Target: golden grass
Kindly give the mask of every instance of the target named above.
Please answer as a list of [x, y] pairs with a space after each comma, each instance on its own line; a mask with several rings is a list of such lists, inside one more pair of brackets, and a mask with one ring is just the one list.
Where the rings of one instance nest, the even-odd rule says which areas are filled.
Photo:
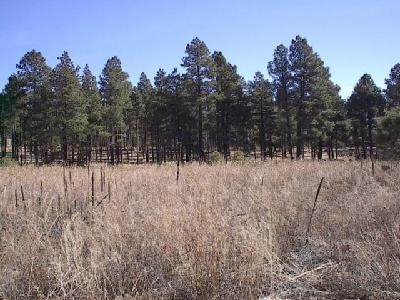
[[[365, 297], [363, 299], [400, 299], [400, 170], [395, 166], [389, 169], [376, 165], [376, 175], [372, 176], [368, 165], [352, 162], [271, 161], [264, 163], [225, 164], [211, 166], [194, 164], [181, 167], [179, 184], [176, 180], [176, 165], [104, 167], [105, 183], [102, 192], [100, 184], [100, 167], [64, 169], [60, 167], [0, 168], [0, 299], [291, 299], [336, 299]], [[325, 177], [314, 214], [308, 245], [305, 235], [317, 187], [322, 176]], [[95, 208], [91, 203], [91, 172], [94, 172]], [[21, 186], [26, 201], [22, 201]]]

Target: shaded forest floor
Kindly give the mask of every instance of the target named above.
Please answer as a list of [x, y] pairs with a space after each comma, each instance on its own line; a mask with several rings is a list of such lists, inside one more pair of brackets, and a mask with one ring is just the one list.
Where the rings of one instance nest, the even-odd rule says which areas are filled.
[[[109, 168], [94, 166], [90, 168], [32, 167], [0, 168], [0, 299], [272, 299], [400, 299], [400, 167], [396, 164], [376, 163], [374, 176], [369, 165], [352, 162], [277, 161], [208, 165], [188, 164], [181, 168], [179, 182], [176, 181], [176, 166], [172, 164], [157, 166], [144, 165]], [[307, 240], [306, 234], [317, 188], [322, 176], [323, 181]]]

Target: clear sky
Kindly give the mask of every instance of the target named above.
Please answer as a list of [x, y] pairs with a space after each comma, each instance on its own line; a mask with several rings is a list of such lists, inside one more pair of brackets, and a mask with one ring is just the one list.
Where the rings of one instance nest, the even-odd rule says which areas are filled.
[[42, 52], [51, 68], [57, 63], [57, 57], [66, 49], [75, 63], [83, 67], [87, 62], [95, 75], [99, 75], [107, 59], [115, 55], [121, 59], [125, 71], [129, 73], [131, 80], [135, 85], [142, 70], [152, 79], [160, 66], [168, 72], [180, 65], [186, 45], [196, 36], [205, 41], [211, 51], [222, 51], [230, 62], [237, 65], [239, 73], [247, 80], [251, 80], [257, 69], [267, 75], [267, 63], [272, 57], [275, 47], [282, 42], [288, 47], [291, 41], [298, 34], [307, 38], [310, 44], [330, 68], [333, 81], [342, 87], [341, 96], [349, 97], [357, 80], [365, 73], [370, 73], [378, 86], [382, 88], [392, 66], [400, 61], [400, 39], [398, 33], [400, 26], [400, 0], [258, 0], [203, 0], [199, 1], [183, 0], [123, 0], [79, 0], [60, 1], [52, 0], [23, 1], [19, 0], [0, 0], [0, 91], [4, 86], [9, 75], [15, 71], [15, 66], [26, 52], [35, 49]]

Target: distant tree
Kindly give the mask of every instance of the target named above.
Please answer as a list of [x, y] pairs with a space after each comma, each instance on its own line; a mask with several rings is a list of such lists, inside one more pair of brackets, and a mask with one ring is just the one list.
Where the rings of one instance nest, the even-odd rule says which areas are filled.
[[256, 144], [257, 138], [255, 137], [254, 122], [255, 121], [252, 114], [253, 112], [253, 105], [252, 100], [248, 92], [249, 88], [247, 84], [243, 78], [239, 76], [240, 86], [241, 88], [237, 90], [237, 95], [234, 97], [232, 117], [233, 121], [232, 122], [233, 131], [232, 138], [232, 144], [234, 145], [235, 149], [239, 149], [248, 155], [252, 150], [256, 151]]
[[0, 139], [2, 147], [0, 147], [0, 151], [1, 156], [5, 156], [6, 152], [7, 144], [7, 136], [11, 136], [12, 158], [18, 159], [18, 149], [22, 143], [21, 136], [22, 138], [21, 123], [21, 101], [25, 94], [24, 93], [21, 81], [13, 74], [9, 78], [4, 90], [0, 95]]
[[211, 69], [212, 62], [209, 50], [205, 43], [196, 37], [186, 47], [186, 55], [182, 60], [182, 65], [186, 70], [186, 75], [188, 90], [193, 103], [197, 106], [198, 130], [198, 146], [197, 144], [199, 159], [204, 161], [203, 123], [203, 112], [204, 106], [203, 104], [210, 91]]
[[46, 61], [40, 52], [33, 50], [24, 55], [17, 66], [17, 78], [20, 82], [23, 96], [20, 100], [21, 110], [20, 117], [23, 140], [30, 145], [30, 152], [34, 154], [36, 164], [39, 164], [39, 149], [45, 157], [45, 161], [54, 136], [54, 121], [56, 117], [53, 112], [52, 107], [53, 96], [51, 84], [52, 72], [51, 68], [47, 66]]
[[273, 136], [276, 130], [276, 111], [275, 111], [272, 99], [272, 94], [268, 80], [266, 80], [261, 72], [256, 72], [253, 81], [250, 82], [249, 87], [250, 96], [253, 103], [254, 103], [253, 114], [257, 128], [258, 128], [259, 144], [260, 145], [262, 158], [265, 159], [267, 155], [267, 147], [268, 149], [268, 155], [273, 159]]
[[1, 157], [5, 157], [6, 155], [7, 141], [7, 135], [9, 127], [9, 123], [11, 116], [11, 107], [10, 98], [7, 97], [5, 93], [0, 93], [0, 138], [1, 146], [0, 151]]
[[99, 90], [97, 84], [96, 77], [92, 73], [88, 65], [86, 64], [83, 70], [83, 73], [81, 77], [81, 80], [83, 103], [82, 103], [85, 107], [88, 122], [87, 135], [87, 141], [89, 149], [87, 155], [89, 156], [88, 159], [91, 160], [91, 156], [93, 144], [95, 141], [97, 149], [100, 145], [100, 137], [104, 135], [104, 125], [102, 121], [103, 111], [103, 107]]
[[[292, 83], [291, 88], [291, 95], [296, 111], [296, 157], [304, 156], [304, 148], [305, 140], [311, 144], [312, 156], [315, 157], [317, 153], [318, 158], [321, 159], [324, 140], [329, 139], [329, 144], [328, 148], [332, 150], [332, 135], [334, 131], [334, 120], [340, 99], [338, 87], [331, 82], [329, 70], [324, 64], [321, 58], [313, 50], [305, 38], [298, 36], [291, 42], [289, 57]], [[331, 151], [329, 155], [331, 158]]]
[[294, 109], [292, 100], [289, 96], [291, 79], [290, 66], [288, 58], [289, 52], [287, 48], [283, 45], [279, 45], [275, 50], [273, 60], [268, 63], [268, 71], [273, 80], [272, 85], [273, 92], [278, 108], [277, 122], [278, 130], [281, 134], [282, 152], [283, 157], [286, 157], [286, 151], [288, 150], [291, 158], [293, 158], [293, 153], [292, 128], [294, 127], [293, 122], [293, 117]]
[[353, 141], [358, 149], [360, 145], [359, 141], [361, 137], [361, 143], [362, 155], [364, 159], [367, 157], [367, 142], [369, 143], [370, 153], [372, 157], [373, 137], [372, 131], [375, 126], [375, 118], [383, 115], [385, 105], [385, 101], [379, 88], [377, 87], [369, 74], [364, 74], [357, 83], [351, 96], [348, 101], [348, 117], [351, 118], [353, 133]]
[[388, 103], [389, 106], [392, 107], [396, 106], [400, 106], [400, 64], [398, 63], [392, 68], [388, 79], [385, 79], [386, 88], [385, 92]]
[[167, 126], [166, 107], [168, 99], [167, 94], [167, 77], [166, 73], [163, 69], [159, 69], [156, 74], [154, 78], [154, 84], [155, 88], [154, 99], [152, 104], [153, 116], [152, 123], [151, 125], [154, 138], [156, 142], [156, 157], [157, 163], [161, 163], [163, 158], [165, 161], [165, 145], [167, 136], [165, 131]]
[[233, 111], [235, 104], [242, 93], [242, 78], [237, 73], [237, 67], [229, 63], [221, 52], [214, 52], [212, 56], [213, 64], [212, 73], [214, 77], [212, 83], [213, 91], [212, 103], [209, 103], [210, 106], [215, 107], [214, 111], [211, 113], [215, 115], [215, 124], [213, 124], [213, 130], [216, 140], [217, 148], [219, 152], [223, 152], [226, 161], [230, 155], [231, 137], [231, 131], [234, 126]]
[[108, 60], [104, 68], [100, 77], [100, 89], [102, 100], [104, 104], [103, 119], [109, 138], [109, 149], [111, 156], [111, 163], [115, 164], [115, 156], [117, 156], [117, 163], [119, 163], [121, 155], [122, 136], [127, 128], [127, 114], [130, 110], [132, 104], [131, 99], [132, 86], [128, 79], [128, 74], [122, 70], [121, 61], [115, 56]]
[[[150, 157], [149, 152], [149, 139], [151, 142], [152, 147], [153, 145], [153, 137], [151, 134], [151, 125], [153, 121], [154, 114], [153, 113], [154, 89], [151, 82], [143, 71], [140, 76], [139, 81], [136, 88], [138, 100], [139, 108], [139, 115], [141, 122], [143, 135], [142, 140], [142, 148], [145, 152], [146, 162], [149, 162]], [[152, 157], [154, 162], [154, 154]]]
[[166, 109], [166, 124], [169, 124], [168, 127], [172, 137], [172, 147], [174, 150], [176, 160], [180, 154], [180, 158], [183, 162], [183, 154], [185, 151], [186, 157], [186, 161], [190, 161], [192, 156], [193, 146], [193, 139], [192, 134], [193, 130], [196, 126], [196, 119], [192, 110], [192, 104], [189, 98], [190, 94], [186, 89], [188, 85], [186, 77], [178, 73], [176, 67], [171, 73], [167, 75], [166, 81], [167, 88], [166, 92], [167, 96]]
[[400, 107], [398, 106], [391, 109], [386, 112], [385, 116], [379, 118], [377, 124], [378, 132], [377, 141], [379, 144], [381, 151], [382, 149], [383, 158], [396, 159], [400, 159]]
[[69, 146], [71, 147], [72, 155], [72, 163], [75, 163], [75, 149], [78, 149], [78, 161], [81, 161], [81, 149], [86, 139], [88, 125], [87, 116], [86, 103], [82, 93], [79, 77], [79, 68], [75, 66], [67, 52], [63, 52], [63, 54], [58, 58], [60, 62], [56, 66], [53, 71], [54, 103], [54, 112], [57, 117], [55, 123], [60, 137], [62, 148], [62, 157], [64, 162], [68, 161]]

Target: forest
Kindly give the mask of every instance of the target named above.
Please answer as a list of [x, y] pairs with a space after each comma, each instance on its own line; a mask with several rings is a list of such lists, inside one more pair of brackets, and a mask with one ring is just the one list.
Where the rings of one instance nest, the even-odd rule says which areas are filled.
[[182, 74], [175, 68], [169, 74], [163, 69], [158, 70], [153, 81], [142, 72], [138, 84], [132, 84], [118, 57], [108, 59], [98, 79], [92, 73], [88, 65], [81, 68], [75, 64], [67, 52], [62, 53], [53, 69], [47, 65], [45, 57], [39, 51], [33, 50], [25, 54], [16, 66], [16, 72], [11, 75], [0, 96], [1, 157], [6, 157], [8, 148], [12, 158], [22, 163], [49, 164], [57, 162], [82, 165], [90, 162], [129, 163], [160, 163], [173, 160], [190, 161], [210, 161], [215, 153], [227, 161], [237, 152], [263, 160], [274, 157], [289, 158], [336, 159], [343, 154], [365, 159], [369, 157], [385, 159], [397, 157], [400, 153], [400, 64], [396, 63], [388, 73], [385, 90], [378, 88], [369, 74], [361, 75], [349, 99], [341, 99], [339, 86], [332, 82], [329, 68], [304, 37], [296, 36], [288, 46], [277, 45], [269, 62], [267, 52], [265, 65], [268, 77], [258, 70], [251, 81], [246, 81], [220, 51], [211, 52], [203, 41], [196, 37], [187, 45], [180, 65]]

